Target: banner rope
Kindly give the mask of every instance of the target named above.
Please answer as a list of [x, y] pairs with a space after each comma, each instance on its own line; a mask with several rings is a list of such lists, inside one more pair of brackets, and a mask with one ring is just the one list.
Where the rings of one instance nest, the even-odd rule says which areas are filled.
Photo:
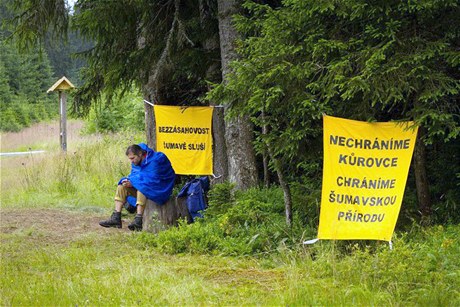
[[[152, 106], [153, 108], [155, 105], [153, 103], [148, 101], [144, 99], [143, 102], [148, 104]], [[216, 105], [211, 107], [219, 108], [223, 108], [226, 106], [220, 105]], [[185, 107], [194, 107], [192, 106], [182, 106]]]

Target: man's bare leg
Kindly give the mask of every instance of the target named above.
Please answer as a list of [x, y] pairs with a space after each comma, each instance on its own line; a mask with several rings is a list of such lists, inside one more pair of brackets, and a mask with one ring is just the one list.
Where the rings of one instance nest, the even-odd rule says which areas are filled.
[[115, 211], [117, 212], [121, 212], [124, 204], [122, 201], [116, 200], [115, 201]]

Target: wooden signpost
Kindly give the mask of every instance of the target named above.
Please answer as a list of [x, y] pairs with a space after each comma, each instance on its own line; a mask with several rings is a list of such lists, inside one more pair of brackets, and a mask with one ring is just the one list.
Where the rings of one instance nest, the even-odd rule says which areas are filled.
[[66, 111], [67, 107], [66, 105], [67, 101], [66, 92], [67, 90], [75, 88], [75, 87], [65, 76], [60, 79], [51, 87], [47, 91], [47, 93], [51, 92], [58, 91], [59, 95], [60, 115], [60, 143], [62, 151], [65, 152], [67, 151], [67, 146]]

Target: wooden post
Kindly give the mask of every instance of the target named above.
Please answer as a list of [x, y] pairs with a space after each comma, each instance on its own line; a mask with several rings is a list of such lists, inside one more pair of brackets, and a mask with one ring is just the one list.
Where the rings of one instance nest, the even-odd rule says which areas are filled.
[[64, 153], [67, 151], [67, 136], [66, 121], [67, 99], [65, 91], [76, 87], [65, 77], [60, 78], [52, 87], [48, 89], [47, 93], [55, 91], [58, 91], [59, 95], [60, 117], [60, 144], [61, 148]]
[[66, 110], [67, 106], [66, 101], [66, 93], [60, 89], [59, 93], [60, 109], [60, 143], [62, 151], [65, 152], [67, 151], [67, 138], [66, 119]]

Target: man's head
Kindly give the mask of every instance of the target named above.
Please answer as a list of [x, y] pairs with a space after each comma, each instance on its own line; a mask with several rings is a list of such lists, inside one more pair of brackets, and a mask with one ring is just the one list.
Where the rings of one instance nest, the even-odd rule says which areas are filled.
[[132, 145], [128, 147], [126, 151], [126, 155], [131, 162], [136, 165], [140, 165], [144, 158], [145, 158], [146, 152], [138, 145]]

